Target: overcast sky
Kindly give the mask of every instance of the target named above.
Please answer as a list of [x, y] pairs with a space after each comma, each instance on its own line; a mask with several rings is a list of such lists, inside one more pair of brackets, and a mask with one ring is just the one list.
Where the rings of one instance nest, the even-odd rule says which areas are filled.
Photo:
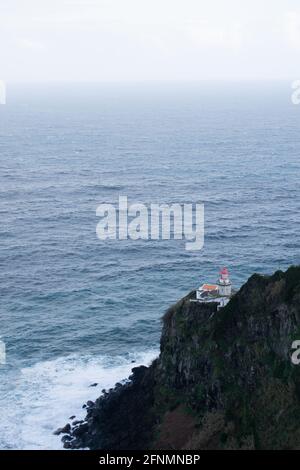
[[0, 0], [0, 78], [7, 81], [38, 81], [61, 80], [84, 81], [147, 80], [254, 79], [265, 79], [300, 78], [300, 0], [84, 0]]

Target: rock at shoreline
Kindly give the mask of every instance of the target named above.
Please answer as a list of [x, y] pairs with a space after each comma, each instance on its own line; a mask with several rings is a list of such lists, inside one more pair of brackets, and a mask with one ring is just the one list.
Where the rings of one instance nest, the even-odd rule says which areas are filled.
[[72, 422], [72, 426], [75, 426], [83, 423], [85, 421], [81, 420], [76, 420]]
[[67, 424], [63, 427], [59, 428], [55, 431], [54, 432], [53, 434], [56, 435], [65, 434], [69, 434], [71, 430], [71, 426], [69, 423]]

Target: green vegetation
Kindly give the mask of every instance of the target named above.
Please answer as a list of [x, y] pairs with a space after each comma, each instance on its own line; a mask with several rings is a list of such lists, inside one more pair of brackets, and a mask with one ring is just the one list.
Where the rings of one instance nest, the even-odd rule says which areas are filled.
[[217, 312], [214, 304], [199, 304], [190, 302], [191, 294], [183, 299], [167, 311], [164, 317], [164, 324], [159, 380], [164, 386], [158, 389], [161, 417], [166, 410], [174, 410], [183, 404], [187, 414], [197, 417], [196, 442], [204, 448], [211, 438], [215, 442], [217, 432], [219, 448], [292, 448], [300, 445], [300, 436], [298, 432], [293, 436], [291, 430], [298, 426], [300, 411], [300, 369], [292, 365], [288, 353], [293, 339], [300, 339], [300, 267], [290, 267], [285, 274], [279, 270], [272, 276], [262, 276], [255, 273], [232, 299], [226, 307]]

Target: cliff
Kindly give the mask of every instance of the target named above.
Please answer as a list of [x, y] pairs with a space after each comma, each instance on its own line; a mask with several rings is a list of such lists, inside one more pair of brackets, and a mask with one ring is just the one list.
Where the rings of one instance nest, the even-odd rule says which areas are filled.
[[217, 312], [216, 304], [200, 304], [189, 301], [196, 296], [193, 292], [173, 306], [164, 314], [160, 356], [148, 367], [135, 368], [129, 382], [123, 385], [117, 384], [115, 388], [105, 393], [93, 403], [89, 402], [85, 422], [76, 426], [63, 438], [66, 448], [110, 449], [300, 449], [300, 367], [291, 363], [291, 347], [293, 340], [300, 339], [300, 267], [291, 267], [285, 273], [278, 271], [272, 276], [253, 275], [232, 299], [226, 307]]

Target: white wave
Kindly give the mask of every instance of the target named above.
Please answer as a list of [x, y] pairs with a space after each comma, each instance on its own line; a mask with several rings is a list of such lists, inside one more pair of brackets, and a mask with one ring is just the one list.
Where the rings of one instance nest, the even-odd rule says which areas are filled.
[[[132, 368], [143, 364], [148, 365], [157, 355], [158, 351], [149, 351], [145, 353], [130, 354], [126, 358], [119, 356], [115, 357], [105, 356], [96, 357], [86, 356], [72, 356], [59, 358], [55, 360], [38, 363], [30, 367], [22, 369], [9, 394], [1, 397], [0, 429], [1, 433], [0, 443], [1, 448], [20, 449], [62, 449], [61, 436], [56, 436], [52, 433], [59, 427], [64, 426], [67, 422], [71, 423], [70, 416], [76, 415], [76, 419], [83, 419], [86, 413], [82, 406], [87, 400], [94, 400], [101, 394], [101, 390], [112, 387], [115, 383], [129, 377]], [[94, 383], [98, 383], [97, 387], [89, 387]]]

